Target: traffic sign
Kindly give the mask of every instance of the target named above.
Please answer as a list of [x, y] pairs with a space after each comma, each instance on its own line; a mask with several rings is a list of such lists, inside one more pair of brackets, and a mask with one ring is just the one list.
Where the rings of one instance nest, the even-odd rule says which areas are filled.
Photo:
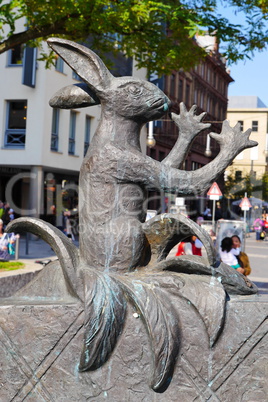
[[244, 197], [239, 205], [240, 208], [245, 211], [248, 211], [252, 206], [248, 198], [246, 197]]
[[207, 194], [210, 198], [212, 200], [219, 200], [220, 196], [222, 196], [222, 193], [219, 187], [215, 181], [210, 188]]

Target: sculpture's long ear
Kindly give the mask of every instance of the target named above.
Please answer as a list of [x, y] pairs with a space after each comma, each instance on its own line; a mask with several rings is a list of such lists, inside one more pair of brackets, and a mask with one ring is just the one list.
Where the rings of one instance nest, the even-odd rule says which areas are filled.
[[50, 38], [47, 42], [50, 47], [72, 68], [83, 81], [87, 83], [90, 88], [99, 96], [105, 89], [109, 87], [112, 80], [114, 78], [102, 61], [94, 52], [87, 48], [74, 42], [68, 40], [56, 38]]
[[76, 84], [67, 86], [62, 88], [55, 93], [50, 100], [49, 103], [51, 107], [58, 108], [66, 109], [79, 108], [97, 105], [100, 104], [100, 100], [93, 91], [89, 89], [88, 84], [82, 83], [80, 84]]

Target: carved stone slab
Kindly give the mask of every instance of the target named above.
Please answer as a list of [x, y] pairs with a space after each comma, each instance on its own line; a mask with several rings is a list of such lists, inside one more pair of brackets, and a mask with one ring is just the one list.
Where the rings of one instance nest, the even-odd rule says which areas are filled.
[[204, 323], [194, 308], [190, 308], [186, 300], [174, 298], [174, 302], [180, 310], [180, 338], [181, 350], [171, 383], [164, 393], [156, 393], [150, 388], [148, 380], [150, 376], [152, 360], [149, 338], [142, 320], [132, 307], [129, 307], [123, 332], [111, 357], [102, 367], [94, 371], [78, 372], [80, 350], [83, 343], [83, 329], [84, 317], [82, 304], [73, 303], [41, 304], [21, 304], [14, 301], [2, 301], [0, 308], [0, 401], [58, 401], [145, 401], [181, 401], [185, 402], [202, 401], [238, 401], [263, 402], [268, 400], [268, 322], [267, 317], [268, 295], [253, 295], [251, 296], [232, 296], [226, 307], [226, 319], [223, 332], [215, 346], [210, 350]]

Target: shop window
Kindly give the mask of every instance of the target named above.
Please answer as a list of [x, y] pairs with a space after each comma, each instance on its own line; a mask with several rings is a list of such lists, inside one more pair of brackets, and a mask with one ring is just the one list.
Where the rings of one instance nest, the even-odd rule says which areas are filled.
[[74, 155], [75, 153], [75, 144], [76, 126], [76, 112], [72, 111], [71, 111], [70, 115], [70, 119], [69, 136], [69, 143], [68, 152], [70, 155]]
[[91, 117], [87, 116], [86, 117], [85, 127], [85, 131], [84, 148], [84, 156], [85, 156], [89, 147], [90, 142], [90, 138], [91, 122]]
[[15, 101], [7, 101], [7, 120], [5, 135], [5, 147], [9, 147], [24, 148], [25, 146], [26, 129], [27, 109], [27, 100], [17, 100]]
[[252, 121], [252, 131], [257, 132], [258, 130], [258, 121]]
[[23, 64], [23, 46], [21, 45], [17, 45], [8, 51], [8, 66], [22, 66]]
[[52, 116], [52, 120], [51, 139], [51, 150], [54, 151], [58, 151], [59, 137], [59, 122], [60, 110], [58, 109], [53, 109]]

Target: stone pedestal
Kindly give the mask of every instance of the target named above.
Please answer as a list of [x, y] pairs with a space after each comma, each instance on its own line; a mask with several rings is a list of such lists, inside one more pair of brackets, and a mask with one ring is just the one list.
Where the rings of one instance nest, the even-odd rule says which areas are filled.
[[174, 301], [180, 310], [181, 349], [170, 385], [164, 393], [156, 393], [149, 387], [152, 358], [149, 339], [142, 321], [133, 308], [129, 307], [124, 329], [113, 354], [104, 366], [95, 371], [79, 372], [78, 367], [82, 345], [84, 314], [82, 305], [73, 300], [44, 303], [36, 301], [32, 303], [14, 299], [2, 301], [0, 308], [0, 401], [24, 401], [28, 402], [45, 401], [115, 401], [181, 401], [185, 402], [202, 401], [237, 401], [264, 402], [268, 400], [268, 322], [267, 318], [268, 302], [268, 295], [232, 296], [226, 306], [226, 317], [224, 329], [214, 347], [210, 350], [208, 339], [203, 322], [194, 308], [189, 308], [186, 301], [182, 299]]

